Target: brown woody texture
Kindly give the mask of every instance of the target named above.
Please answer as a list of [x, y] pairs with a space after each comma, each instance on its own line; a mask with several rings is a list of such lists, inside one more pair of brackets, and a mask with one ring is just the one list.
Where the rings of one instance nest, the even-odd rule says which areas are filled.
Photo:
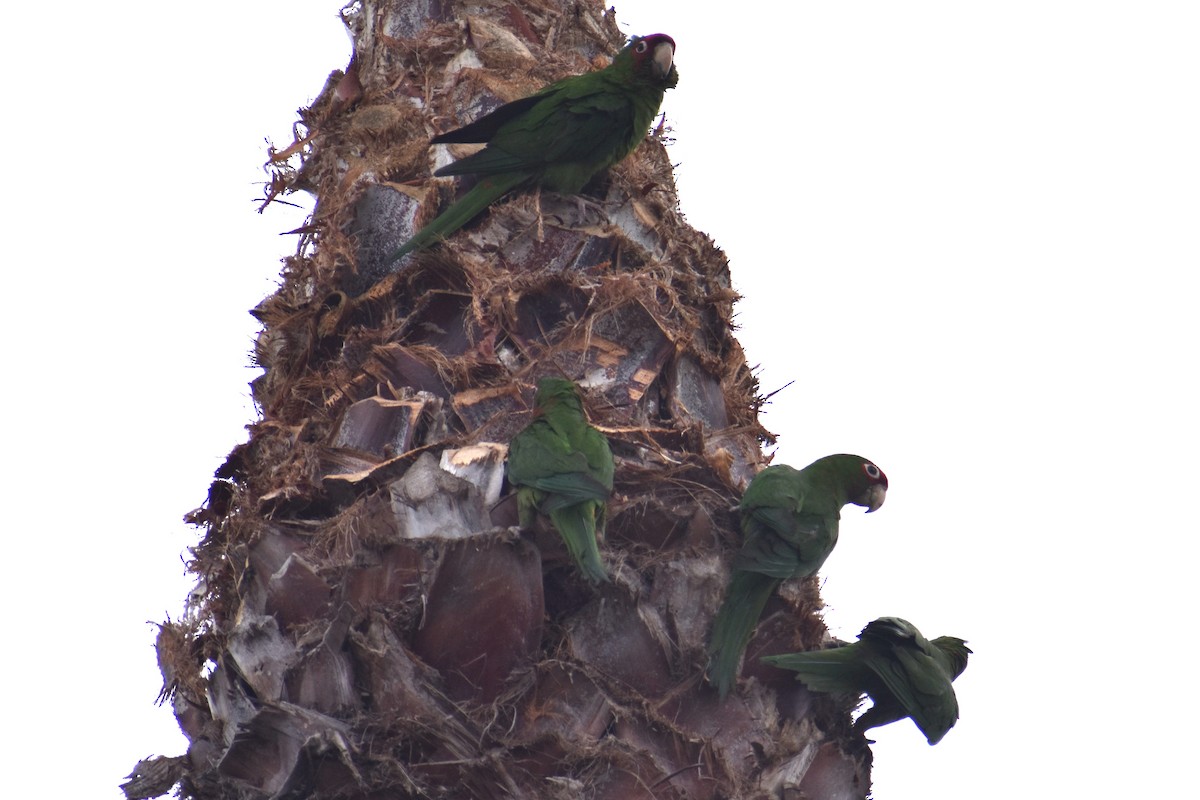
[[[850, 700], [810, 694], [787, 673], [757, 663], [759, 655], [815, 648], [826, 638], [815, 579], [788, 582], [772, 601], [747, 654], [741, 685], [722, 703], [704, 679], [707, 637], [740, 539], [734, 507], [771, 437], [757, 422], [757, 386], [732, 331], [733, 293], [725, 256], [680, 216], [663, 126], [580, 198], [524, 193], [502, 201], [442, 246], [391, 265], [383, 258], [451, 199], [459, 184], [430, 174], [448, 155], [428, 139], [556, 79], [600, 66], [624, 43], [612, 12], [591, 1], [458, 2], [383, 0], [350, 4], [341, 13], [355, 43], [353, 60], [300, 115], [295, 143], [271, 154], [268, 198], [301, 190], [317, 197], [297, 255], [286, 260], [280, 289], [252, 312], [262, 321], [253, 393], [262, 416], [218, 471], [204, 506], [188, 515], [204, 531], [189, 566], [199, 580], [182, 619], [163, 624], [157, 643], [164, 690], [191, 745], [184, 756], [142, 760], [124, 788], [131, 799], [176, 790], [191, 798], [859, 798], [867, 796], [870, 753], [848, 733]], [[549, 373], [581, 382], [591, 419], [611, 440], [618, 467], [603, 554], [614, 582], [594, 589], [581, 580], [552, 529], [521, 531], [502, 474], [507, 441], [528, 422], [535, 382]], [[702, 57], [701, 43], [679, 42], [680, 89], [688, 92], [687, 59]]]

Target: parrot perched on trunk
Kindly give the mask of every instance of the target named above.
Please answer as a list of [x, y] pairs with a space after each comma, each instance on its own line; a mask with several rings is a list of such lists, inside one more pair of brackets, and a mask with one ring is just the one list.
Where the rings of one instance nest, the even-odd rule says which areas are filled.
[[538, 384], [535, 404], [538, 414], [529, 426], [516, 435], [510, 443], [508, 459], [508, 480], [517, 490], [520, 522], [523, 527], [531, 527], [538, 512], [547, 515], [563, 539], [570, 554], [586, 578], [593, 583], [609, 580], [599, 554], [596, 532], [603, 533], [606, 517], [606, 503], [613, 489], [614, 461], [607, 438], [587, 422], [576, 386], [570, 381], [558, 378], [543, 378]]
[[885, 474], [874, 464], [861, 456], [841, 454], [823, 457], [800, 471], [785, 465], [769, 466], [752, 479], [739, 505], [743, 544], [733, 561], [733, 573], [727, 595], [715, 619], [711, 638], [709, 676], [723, 698], [736, 680], [740, 659], [768, 599], [785, 579], [811, 576], [821, 567], [837, 542], [841, 507], [850, 502], [867, 508], [869, 514], [883, 505], [888, 484]]
[[856, 730], [863, 731], [910, 717], [932, 745], [940, 741], [958, 719], [959, 709], [952, 683], [966, 668], [970, 650], [963, 639], [945, 636], [929, 641], [908, 621], [894, 617], [883, 617], [867, 624], [860, 634], [858, 642], [826, 650], [763, 657], [762, 662], [798, 672], [796, 678], [815, 691], [828, 692], [867, 693], [874, 704], [855, 724]]
[[675, 41], [663, 33], [635, 38], [603, 69], [563, 79], [528, 97], [502, 105], [469, 125], [433, 138], [432, 143], [488, 143], [483, 150], [436, 170], [435, 176], [478, 174], [482, 180], [390, 256], [389, 263], [411, 252], [425, 248], [455, 232], [499, 198], [517, 187], [535, 187], [576, 195], [595, 176], [628, 156], [645, 136], [661, 104], [665, 90], [676, 85], [679, 77], [673, 63]]

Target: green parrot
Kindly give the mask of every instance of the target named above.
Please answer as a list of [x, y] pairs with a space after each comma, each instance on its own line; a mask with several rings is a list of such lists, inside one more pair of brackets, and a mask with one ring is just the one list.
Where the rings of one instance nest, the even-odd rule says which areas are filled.
[[578, 194], [593, 177], [627, 157], [644, 138], [660, 106], [666, 89], [675, 87], [679, 76], [673, 64], [675, 42], [664, 33], [635, 38], [603, 69], [563, 79], [530, 96], [503, 105], [470, 124], [432, 139], [432, 143], [488, 143], [482, 150], [435, 171], [436, 176], [478, 174], [482, 180], [390, 256], [389, 263], [451, 235], [502, 196], [518, 187], [537, 187], [568, 194]]
[[958, 719], [959, 709], [952, 683], [966, 668], [970, 650], [963, 639], [945, 636], [929, 641], [908, 621], [894, 617], [883, 617], [868, 623], [860, 634], [858, 642], [826, 650], [764, 657], [763, 662], [797, 672], [797, 678], [814, 691], [827, 692], [868, 693], [874, 704], [855, 724], [856, 730], [863, 731], [910, 717], [932, 745], [940, 741]]
[[530, 528], [538, 512], [547, 515], [563, 539], [570, 554], [585, 577], [594, 584], [609, 579], [600, 557], [596, 539], [597, 529], [602, 535], [606, 519], [606, 503], [613, 489], [614, 461], [607, 438], [587, 422], [576, 386], [571, 381], [550, 377], [539, 380], [536, 396], [537, 415], [530, 425], [517, 434], [510, 443], [507, 468], [509, 481], [517, 490], [520, 525]]
[[744, 544], [734, 558], [731, 582], [724, 601], [715, 618], [710, 647], [709, 677], [723, 698], [736, 680], [739, 662], [769, 597], [785, 579], [812, 576], [822, 565], [837, 543], [841, 507], [849, 503], [867, 507], [868, 513], [877, 510], [884, 502], [888, 483], [885, 475], [873, 462], [855, 455], [840, 454], [823, 457], [800, 471], [785, 465], [769, 466], [753, 477], [739, 505]]

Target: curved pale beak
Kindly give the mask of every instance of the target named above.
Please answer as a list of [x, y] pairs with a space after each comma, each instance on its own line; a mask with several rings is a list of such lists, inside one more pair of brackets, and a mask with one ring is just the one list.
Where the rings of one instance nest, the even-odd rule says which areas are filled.
[[656, 45], [653, 55], [653, 70], [657, 78], [661, 80], [666, 78], [669, 74], [672, 68], [674, 47], [669, 43], [664, 41]]
[[868, 513], [876, 511], [884, 504], [887, 489], [882, 484], [875, 484], [870, 487], [859, 499], [855, 501], [857, 505], [865, 506]]

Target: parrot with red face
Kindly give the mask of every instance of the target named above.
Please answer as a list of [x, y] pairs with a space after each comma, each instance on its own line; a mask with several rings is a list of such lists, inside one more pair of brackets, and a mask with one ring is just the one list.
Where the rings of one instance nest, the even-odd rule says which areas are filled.
[[448, 237], [508, 192], [521, 188], [538, 188], [575, 195], [595, 176], [627, 157], [641, 143], [661, 104], [665, 91], [677, 85], [678, 73], [674, 65], [674, 39], [662, 33], [633, 38], [604, 69], [562, 79], [532, 95], [501, 106], [472, 123], [434, 138], [431, 143], [487, 143], [483, 150], [436, 170], [436, 176], [475, 174], [482, 180], [387, 258], [389, 263]]
[[750, 481], [739, 506], [740, 524], [745, 539], [733, 562], [733, 573], [726, 597], [716, 616], [710, 642], [709, 678], [723, 698], [736, 680], [739, 663], [768, 599], [785, 579], [806, 577], [818, 571], [837, 543], [841, 507], [851, 503], [866, 507], [869, 514], [883, 505], [888, 485], [886, 475], [872, 462], [858, 455], [837, 454], [821, 458], [799, 471], [787, 465], [768, 466]]

